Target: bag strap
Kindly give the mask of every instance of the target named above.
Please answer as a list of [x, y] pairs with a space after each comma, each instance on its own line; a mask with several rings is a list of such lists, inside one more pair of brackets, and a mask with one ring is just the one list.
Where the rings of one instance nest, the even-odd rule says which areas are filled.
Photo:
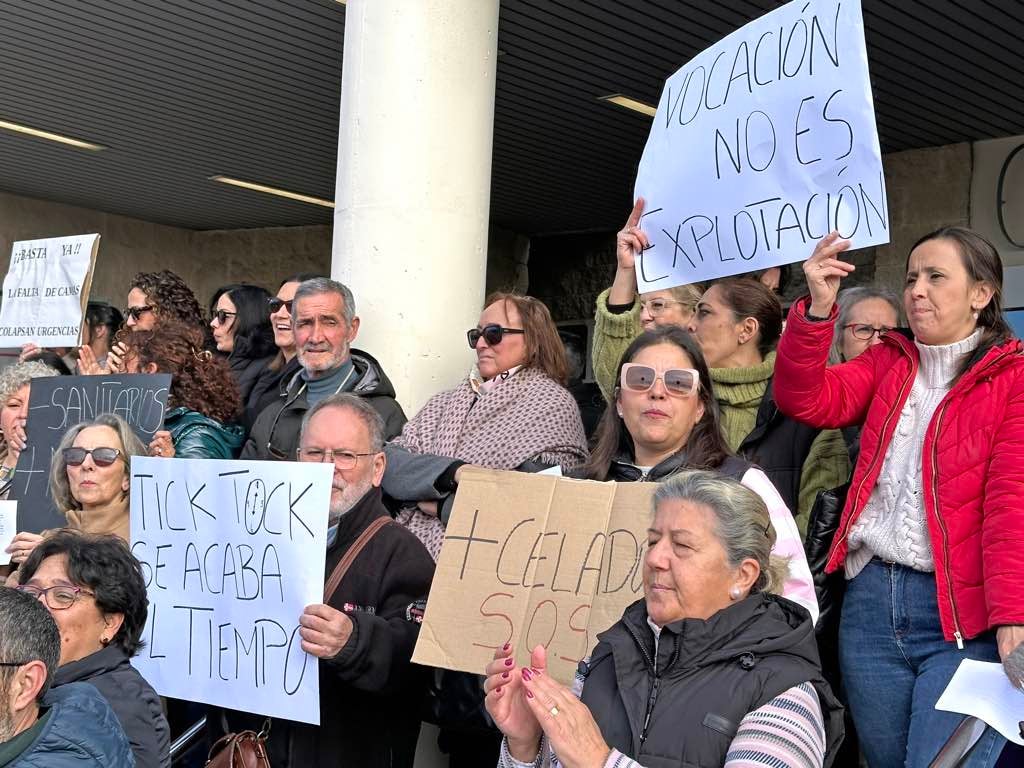
[[377, 532], [386, 525], [393, 522], [393, 518], [382, 516], [373, 521], [358, 537], [334, 569], [324, 589], [324, 603], [328, 605], [342, 579], [345, 575], [356, 558]]

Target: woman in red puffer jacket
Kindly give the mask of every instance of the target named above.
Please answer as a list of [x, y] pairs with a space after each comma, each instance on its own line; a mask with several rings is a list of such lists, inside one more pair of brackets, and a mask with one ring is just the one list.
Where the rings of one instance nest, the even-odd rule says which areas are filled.
[[[839, 635], [840, 663], [852, 713], [869, 765], [927, 766], [963, 717], [933, 708], [962, 659], [1003, 660], [1024, 641], [1024, 455], [1024, 347], [1013, 336], [1002, 314], [1002, 264], [993, 245], [965, 227], [946, 227], [923, 237], [908, 255], [904, 302], [913, 338], [894, 332], [884, 334], [880, 343], [848, 363], [826, 369], [839, 281], [855, 268], [838, 257], [850, 244], [833, 232], [821, 240], [804, 268], [811, 296], [795, 303], [777, 351], [775, 396], [781, 411], [821, 429], [863, 424], [861, 452], [826, 570], [844, 569], [848, 581]], [[965, 766], [992, 766], [998, 758], [1004, 739], [990, 729]]]

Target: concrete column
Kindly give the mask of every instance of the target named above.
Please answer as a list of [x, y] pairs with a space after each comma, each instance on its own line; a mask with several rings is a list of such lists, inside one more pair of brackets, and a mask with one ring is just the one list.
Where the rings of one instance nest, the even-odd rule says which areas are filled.
[[352, 288], [362, 323], [355, 346], [377, 356], [396, 388], [399, 401], [411, 417], [432, 394], [456, 384], [475, 362], [464, 333], [477, 322], [484, 295], [486, 266], [499, 0], [348, 0], [346, 13], [336, 197], [331, 275]]

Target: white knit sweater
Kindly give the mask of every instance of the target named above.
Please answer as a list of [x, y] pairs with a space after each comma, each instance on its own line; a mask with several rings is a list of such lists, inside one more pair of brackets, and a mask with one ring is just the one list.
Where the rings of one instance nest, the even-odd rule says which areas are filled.
[[949, 345], [929, 346], [916, 342], [920, 360], [918, 372], [907, 400], [901, 412], [891, 441], [887, 449], [879, 478], [849, 537], [849, 551], [845, 563], [846, 579], [853, 579], [873, 556], [926, 572], [934, 571], [934, 563], [922, 492], [922, 452], [925, 433], [940, 402], [950, 389], [952, 381], [965, 356], [977, 348], [982, 333], [980, 329], [966, 339]]

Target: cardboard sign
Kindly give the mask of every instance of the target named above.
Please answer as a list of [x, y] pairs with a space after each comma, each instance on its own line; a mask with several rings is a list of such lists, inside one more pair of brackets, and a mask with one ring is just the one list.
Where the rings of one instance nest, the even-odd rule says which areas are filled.
[[59, 347], [74, 346], [79, 343], [82, 318], [88, 299], [100, 236], [93, 234], [15, 242], [12, 249], [10, 267], [3, 284], [3, 299], [0, 305], [0, 347], [17, 347], [27, 343], [34, 343], [41, 347]]
[[150, 605], [144, 636], [146, 648], [131, 661], [161, 695], [314, 724], [320, 724], [318, 660], [302, 651], [298, 619], [307, 605], [323, 602], [327, 522], [333, 467], [327, 464], [142, 458], [132, 464], [131, 509], [132, 551], [142, 564]]
[[125, 419], [146, 446], [151, 441], [155, 432], [162, 428], [171, 381], [170, 374], [138, 375], [83, 376], [57, 376], [33, 379], [31, 383], [28, 418], [26, 427], [27, 447], [19, 456], [10, 496], [20, 501], [19, 530], [37, 532], [66, 525], [66, 517], [54, 505], [49, 489], [49, 474], [52, 457], [68, 428], [102, 414], [113, 413]]
[[817, 240], [835, 229], [856, 248], [889, 242], [890, 232], [885, 188], [870, 85], [860, 0], [794, 0], [741, 28], [698, 55], [667, 80], [638, 170], [635, 193], [647, 202], [640, 224], [651, 244], [637, 260], [637, 282], [642, 293], [807, 259]]
[[652, 483], [603, 483], [511, 472], [469, 470], [460, 484], [437, 567], [413, 661], [421, 664], [481, 674], [497, 648], [512, 641], [519, 665], [529, 664], [529, 649], [540, 643], [546, 647], [550, 674], [563, 682], [570, 683], [579, 660], [588, 655], [596, 643], [596, 635], [618, 621], [627, 606], [643, 596], [642, 563], [651, 516]]

